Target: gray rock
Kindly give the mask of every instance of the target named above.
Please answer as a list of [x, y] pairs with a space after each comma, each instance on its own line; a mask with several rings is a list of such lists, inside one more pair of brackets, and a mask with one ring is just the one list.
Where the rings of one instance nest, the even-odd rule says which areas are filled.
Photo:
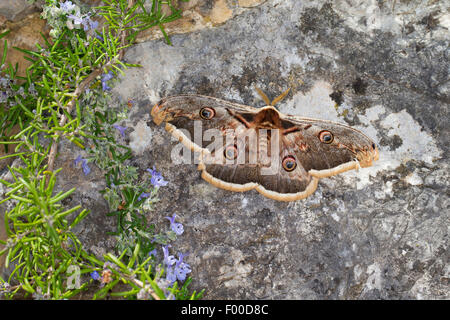
[[[141, 133], [130, 136], [137, 163], [143, 168], [155, 165], [171, 183], [162, 189], [156, 212], [149, 213], [149, 219], [164, 223], [163, 217], [176, 212], [187, 231], [177, 241], [178, 250], [190, 253], [186, 260], [193, 266], [194, 288], [207, 288], [206, 297], [212, 299], [448, 299], [448, 265], [449, 163], [446, 155], [449, 149], [448, 108], [448, 65], [449, 47], [447, 5], [440, 3], [429, 6], [419, 0], [395, 5], [361, 4], [355, 0], [331, 4], [326, 1], [271, 1], [247, 11], [216, 28], [172, 37], [173, 47], [157, 40], [143, 43], [130, 50], [125, 57], [128, 61], [142, 64], [143, 68], [130, 70], [115, 91], [125, 99], [134, 98], [138, 106], [130, 121], [139, 131], [146, 130], [148, 139], [140, 140]], [[340, 121], [360, 128], [380, 144], [382, 157], [373, 167], [321, 180], [318, 191], [306, 200], [286, 204], [266, 199], [256, 192], [234, 193], [215, 188], [201, 179], [195, 165], [174, 165], [171, 160], [171, 150], [177, 145], [162, 128], [155, 127], [148, 114], [152, 105], [164, 96], [185, 93], [198, 93], [256, 106], [264, 105], [253, 89], [256, 85], [273, 97], [290, 87], [292, 92], [280, 106], [282, 112]]]
[[0, 3], [0, 15], [11, 21], [17, 21], [23, 18], [27, 15], [35, 11], [37, 6], [33, 4], [26, 0], [2, 0]]

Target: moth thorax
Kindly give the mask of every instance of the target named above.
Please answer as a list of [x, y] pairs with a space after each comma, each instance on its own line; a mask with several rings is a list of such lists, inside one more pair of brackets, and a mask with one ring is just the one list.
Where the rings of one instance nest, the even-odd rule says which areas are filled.
[[278, 128], [280, 124], [280, 116], [278, 111], [272, 106], [264, 106], [258, 113], [255, 118], [256, 125], [257, 127], [270, 129], [273, 128]]

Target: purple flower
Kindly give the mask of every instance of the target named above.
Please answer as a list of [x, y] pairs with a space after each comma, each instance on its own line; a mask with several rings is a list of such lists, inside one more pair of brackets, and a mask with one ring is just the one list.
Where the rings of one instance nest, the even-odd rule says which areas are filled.
[[181, 235], [184, 231], [183, 225], [181, 223], [177, 223], [175, 222], [176, 214], [174, 213], [172, 217], [166, 217], [170, 222], [170, 226], [173, 232], [174, 231], [177, 235]]
[[103, 36], [101, 34], [97, 34], [94, 36], [102, 42], [104, 42]]
[[82, 22], [84, 31], [88, 31], [89, 29], [93, 29], [93, 30], [97, 28], [99, 23], [97, 21], [93, 20], [87, 15], [86, 17], [82, 19]]
[[87, 30], [91, 29], [93, 30], [97, 28], [99, 23], [96, 21], [89, 18], [91, 17], [87, 16], [83, 21], [84, 31], [89, 31]]
[[149, 255], [153, 255], [155, 258], [157, 254], [157, 252], [156, 248], [152, 250], [149, 252]]
[[148, 198], [150, 195], [150, 193], [141, 193], [141, 196], [140, 194], [137, 200], [140, 201], [144, 198]]
[[112, 79], [114, 75], [112, 71], [111, 70], [106, 74], [104, 74], [104, 80], [107, 80], [105, 81]]
[[91, 29], [95, 29], [97, 28], [99, 24], [98, 21], [92, 20], [90, 20], [90, 25]]
[[164, 259], [164, 263], [166, 266], [166, 279], [172, 283], [177, 280], [183, 281], [186, 279], [186, 275], [192, 271], [188, 263], [183, 262], [183, 258], [187, 255], [181, 254], [183, 253], [178, 253], [178, 261], [173, 255], [169, 255], [168, 248], [170, 246], [163, 246]]
[[91, 170], [87, 164], [87, 160], [84, 160], [82, 163], [82, 168], [85, 175], [88, 175], [91, 171]]
[[92, 271], [94, 272], [90, 273], [91, 278], [94, 280], [99, 281], [101, 278], [98, 272], [96, 271]]
[[8, 93], [5, 91], [1, 91], [0, 94], [0, 103], [6, 102], [8, 97]]
[[87, 164], [87, 159], [83, 159], [80, 155], [74, 160], [75, 167], [76, 166], [81, 162], [81, 164], [84, 174], [87, 175], [91, 172], [91, 170]]
[[74, 161], [75, 166], [78, 165], [79, 161], [80, 162], [84, 160], [82, 158], [80, 154]]
[[170, 267], [167, 267], [166, 272], [166, 280], [167, 280], [171, 283], [175, 282], [177, 279], [177, 277], [174, 268]]
[[114, 75], [112, 71], [109, 71], [109, 72], [103, 75], [101, 80], [102, 86], [103, 91], [111, 90], [111, 89], [107, 84], [106, 82], [112, 79]]
[[60, 3], [60, 9], [63, 11], [67, 13], [73, 11], [75, 9], [75, 5], [73, 3], [72, 5], [72, 1], [67, 1], [63, 3]]
[[153, 186], [158, 188], [162, 186], [165, 186], [169, 183], [163, 179], [162, 174], [156, 171], [155, 166], [153, 166], [153, 170], [151, 169], [146, 169], [151, 175], [151, 183]]
[[128, 128], [126, 127], [114, 124], [113, 127], [117, 129], [120, 133], [122, 137], [125, 137], [125, 130]]
[[191, 272], [192, 271], [190, 267], [187, 263], [183, 262], [184, 255], [181, 252], [177, 255], [179, 256], [178, 260], [176, 260], [175, 266], [168, 266], [166, 269], [166, 279], [172, 283], [176, 281], [177, 279], [180, 281], [184, 281], [186, 278], [187, 274]]
[[67, 17], [71, 19], [72, 19], [74, 24], [78, 25], [82, 24], [84, 19], [81, 17], [77, 15], [69, 14]]
[[178, 261], [177, 261], [175, 266], [174, 271], [178, 280], [183, 281], [186, 279], [186, 275], [191, 272], [191, 268], [190, 268], [189, 264], [188, 264], [184, 262], [183, 261], [184, 256], [187, 256], [180, 253], [178, 254], [179, 258]]
[[165, 246], [163, 246], [164, 262], [166, 265], [167, 266], [169, 267], [175, 264], [177, 260], [176, 259], [173, 255], [169, 255], [168, 247], [170, 247], [167, 245]]
[[89, 29], [90, 23], [90, 19], [88, 16], [86, 19], [85, 17], [82, 21], [83, 29], [84, 31], [88, 31]]

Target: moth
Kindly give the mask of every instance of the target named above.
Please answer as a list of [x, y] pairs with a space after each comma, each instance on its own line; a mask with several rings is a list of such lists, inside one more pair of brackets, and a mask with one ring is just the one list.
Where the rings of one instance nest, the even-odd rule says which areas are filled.
[[[164, 122], [166, 130], [191, 150], [199, 153], [198, 169], [203, 179], [217, 187], [232, 191], [242, 192], [255, 189], [266, 197], [280, 201], [294, 201], [308, 197], [316, 190], [319, 179], [329, 177], [353, 169], [371, 166], [379, 157], [379, 152], [375, 142], [359, 131], [349, 126], [331, 121], [288, 115], [279, 112], [274, 105], [286, 95], [287, 91], [271, 102], [262, 92], [258, 90], [267, 105], [261, 108], [252, 107], [230, 102], [213, 97], [198, 95], [180, 95], [164, 98], [153, 106], [151, 113], [154, 122], [158, 125]], [[195, 139], [199, 126], [205, 134], [210, 132], [209, 139]]]

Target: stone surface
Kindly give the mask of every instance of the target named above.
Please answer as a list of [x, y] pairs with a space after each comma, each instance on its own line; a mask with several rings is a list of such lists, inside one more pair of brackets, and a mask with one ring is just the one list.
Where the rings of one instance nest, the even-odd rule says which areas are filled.
[[25, 19], [15, 22], [6, 21], [3, 26], [0, 23], [0, 33], [8, 30], [10, 31], [5, 37], [0, 40], [0, 50], [3, 54], [4, 42], [6, 40], [9, 49], [5, 63], [7, 64], [11, 63], [14, 67], [18, 63], [18, 76], [26, 76], [26, 69], [31, 65], [31, 61], [24, 59], [24, 53], [12, 48], [16, 47], [29, 50], [36, 50], [36, 43], [39, 43], [42, 47], [44, 43], [41, 33], [48, 36], [48, 32], [45, 21], [40, 18], [40, 13], [36, 12], [36, 13], [31, 14]]
[[262, 3], [266, 1], [267, 0], [238, 0], [238, 2], [239, 6], [244, 7], [255, 7]]
[[26, 0], [2, 0], [0, 3], [0, 16], [2, 16], [8, 20], [13, 21], [17, 21], [24, 18], [27, 14], [31, 13], [36, 10], [36, 5], [32, 4]]
[[[191, 253], [186, 259], [193, 266], [194, 288], [207, 288], [206, 298], [295, 299], [449, 299], [449, 269], [448, 262], [449, 164], [447, 156], [449, 146], [448, 111], [449, 95], [448, 58], [449, 54], [448, 9], [441, 1], [431, 4], [421, 1], [397, 2], [395, 7], [378, 2], [345, 1], [335, 4], [325, 1], [269, 1], [235, 15], [222, 25], [188, 34], [172, 36], [173, 47], [158, 41], [145, 42], [131, 49], [125, 57], [128, 61], [142, 64], [144, 68], [129, 70], [115, 91], [125, 100], [132, 98], [138, 103], [128, 124], [147, 132], [146, 149], [142, 154], [142, 143], [136, 149], [136, 162], [143, 168], [155, 165], [171, 183], [160, 190], [160, 201], [155, 212], [149, 213], [149, 219], [164, 223], [164, 217], [176, 211], [186, 230], [175, 245], [179, 251]], [[215, 188], [202, 180], [195, 165], [176, 165], [171, 162], [171, 153], [176, 144], [162, 128], [154, 126], [149, 115], [150, 107], [164, 96], [183, 93], [198, 93], [256, 106], [264, 105], [254, 90], [257, 85], [273, 98], [290, 86], [291, 92], [279, 108], [282, 112], [340, 121], [359, 128], [380, 144], [381, 158], [373, 167], [321, 180], [317, 192], [305, 200], [292, 203], [283, 203], [266, 199], [256, 192], [234, 193]]]
[[[193, 289], [205, 289], [207, 299], [449, 299], [448, 231], [449, 227], [449, 144], [448, 111], [450, 82], [448, 73], [450, 16], [447, 3], [436, 1], [397, 1], [394, 5], [378, 1], [322, 1], [268, 0], [250, 8], [234, 8], [235, 1], [223, 2], [234, 12], [227, 21], [194, 32], [172, 36], [173, 47], [160, 40], [144, 42], [127, 51], [126, 61], [142, 64], [144, 68], [128, 70], [113, 92], [123, 100], [133, 99], [135, 103], [129, 120], [121, 125], [132, 127], [126, 141], [134, 151], [133, 163], [143, 171], [154, 165], [170, 183], [159, 191], [160, 201], [147, 218], [158, 225], [168, 224], [164, 217], [176, 212], [186, 231], [172, 246], [175, 251], [190, 252], [185, 259], [192, 267]], [[154, 126], [149, 113], [151, 106], [164, 96], [185, 93], [199, 93], [254, 106], [264, 106], [254, 89], [256, 85], [273, 98], [290, 86], [291, 92], [279, 106], [282, 112], [343, 122], [362, 130], [379, 144], [381, 153], [379, 161], [372, 167], [321, 180], [317, 191], [307, 199], [290, 203], [278, 202], [265, 198], [256, 192], [235, 193], [215, 188], [201, 179], [195, 165], [172, 163], [171, 152], [178, 143], [172, 140], [162, 127]], [[63, 191], [77, 185], [78, 189], [65, 204], [72, 205], [80, 203], [93, 211], [77, 230], [86, 247], [97, 255], [112, 250], [115, 240], [105, 232], [114, 230], [115, 221], [106, 216], [107, 207], [99, 192], [104, 186], [104, 177], [96, 167], [89, 176], [82, 175], [79, 168], [73, 168], [73, 159], [82, 151], [66, 144], [56, 165], [65, 167], [59, 186]], [[241, 4], [259, 1], [237, 1]]]
[[[242, 9], [255, 7], [266, 1], [264, 0], [241, 0], [237, 1], [223, 0], [209, 0], [205, 1], [191, 0], [189, 2], [171, 1], [174, 6], [182, 10], [182, 14], [181, 18], [164, 25], [165, 31], [169, 34], [175, 34], [191, 32], [211, 28], [217, 26], [242, 13], [247, 11]], [[163, 35], [159, 28], [152, 28], [140, 33], [137, 39], [138, 42], [144, 42], [150, 40], [163, 38]], [[166, 15], [170, 15], [171, 11], [166, 5], [161, 8]], [[148, 3], [148, 7], [152, 4]]]

